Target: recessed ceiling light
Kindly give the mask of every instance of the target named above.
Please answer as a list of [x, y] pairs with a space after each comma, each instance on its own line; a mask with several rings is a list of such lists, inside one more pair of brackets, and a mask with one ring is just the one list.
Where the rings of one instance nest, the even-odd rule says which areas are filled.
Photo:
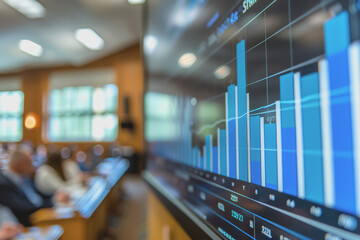
[[189, 67], [193, 66], [197, 59], [195, 55], [192, 53], [186, 53], [184, 54], [179, 58], [178, 63], [180, 67], [185, 68], [191, 68]]
[[158, 44], [158, 40], [155, 36], [149, 35], [147, 36], [145, 36], [144, 41], [144, 49], [147, 54], [151, 54], [154, 51]]
[[24, 52], [33, 56], [37, 57], [41, 56], [43, 52], [43, 48], [40, 45], [29, 40], [21, 40], [18, 45], [20, 50]]
[[129, 3], [133, 5], [141, 4], [145, 3], [146, 0], [128, 0]]
[[83, 28], [85, 29], [80, 29], [76, 30], [75, 35], [76, 39], [85, 46], [91, 50], [101, 50], [104, 46], [104, 41], [95, 31], [90, 28]]
[[220, 79], [224, 79], [230, 75], [231, 71], [231, 70], [228, 65], [223, 65], [219, 67], [215, 70], [214, 74], [216, 78], [222, 80]]
[[35, 0], [3, 0], [4, 2], [13, 8], [27, 17], [31, 19], [40, 18], [44, 17], [46, 14], [46, 10], [42, 4]]

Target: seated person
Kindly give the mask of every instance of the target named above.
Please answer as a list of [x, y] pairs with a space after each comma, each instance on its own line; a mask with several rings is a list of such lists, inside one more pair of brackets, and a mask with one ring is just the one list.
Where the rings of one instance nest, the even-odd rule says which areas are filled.
[[23, 228], [17, 224], [12, 223], [8, 223], [6, 222], [2, 224], [0, 228], [0, 240], [7, 240], [15, 238], [15, 237], [21, 233]]
[[[27, 227], [31, 225], [29, 218], [30, 215], [41, 208], [53, 207], [52, 196], [45, 196], [37, 190], [31, 178], [34, 173], [34, 167], [30, 156], [21, 149], [17, 149], [11, 154], [8, 169], [0, 174], [0, 204], [1, 204], [9, 208], [19, 221], [22, 224]], [[69, 197], [62, 193], [57, 193], [54, 198], [58, 201], [67, 201]]]
[[23, 231], [23, 227], [19, 224], [16, 218], [11, 212], [8, 208], [5, 207], [0, 205], [0, 240], [4, 240], [11, 239], [15, 237]]
[[43, 165], [36, 171], [35, 178], [35, 183], [38, 189], [44, 194], [53, 194], [57, 191], [62, 191], [71, 194], [81, 193], [85, 193], [86, 189], [83, 185], [82, 177], [82, 173], [78, 166], [74, 161], [68, 160], [63, 160], [61, 154], [57, 152], [50, 154], [45, 165]]

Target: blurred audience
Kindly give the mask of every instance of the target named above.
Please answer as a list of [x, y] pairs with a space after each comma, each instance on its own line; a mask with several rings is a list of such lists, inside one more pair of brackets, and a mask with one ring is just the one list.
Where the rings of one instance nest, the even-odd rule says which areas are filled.
[[[62, 156], [59, 152], [49, 154], [46, 164], [42, 165], [37, 171], [35, 175], [35, 182], [37, 187], [42, 193], [47, 194], [53, 194], [57, 191], [61, 191], [66, 192], [70, 194], [75, 191], [82, 191], [82, 192], [86, 190], [83, 184], [86, 180], [84, 175], [81, 171], [77, 163], [70, 159], [64, 160]], [[66, 155], [66, 157], [70, 157], [70, 155]]]
[[15, 238], [18, 235], [23, 231], [23, 227], [21, 225], [13, 223], [8, 223], [6, 222], [2, 224], [0, 228], [0, 240], [7, 240]]
[[36, 167], [34, 168], [39, 168], [40, 166], [46, 162], [47, 156], [47, 147], [41, 144], [36, 148], [35, 153], [33, 159], [33, 165]]
[[0, 240], [3, 240], [12, 239], [17, 236], [17, 235], [23, 231], [23, 226], [19, 224], [17, 219], [16, 218], [8, 208], [0, 205]]
[[[32, 179], [35, 169], [32, 163], [30, 152], [20, 147], [14, 150], [10, 157], [8, 168], [4, 171], [0, 173], [0, 204], [1, 204], [9, 208], [19, 221], [19, 222], [25, 226], [31, 226], [29, 218], [31, 214], [41, 208], [53, 207], [52, 196], [48, 196], [43, 194], [36, 188]], [[58, 201], [69, 201], [68, 196], [65, 194], [60, 192], [56, 194], [54, 199]]]

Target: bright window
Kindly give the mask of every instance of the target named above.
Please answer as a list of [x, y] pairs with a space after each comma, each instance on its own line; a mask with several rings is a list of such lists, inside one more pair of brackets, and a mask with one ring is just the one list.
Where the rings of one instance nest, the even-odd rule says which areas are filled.
[[118, 90], [116, 85], [112, 84], [107, 84], [102, 87], [87, 86], [69, 87], [58, 89], [53, 89], [50, 93], [50, 105], [49, 110], [50, 112], [48, 136], [50, 141], [112, 141], [116, 139], [118, 130], [117, 108], [118, 98]]
[[23, 135], [23, 130], [22, 123], [23, 119], [24, 103], [24, 99], [23, 92], [19, 91], [2, 91], [0, 94], [0, 142], [16, 142], [21, 140]]
[[148, 141], [166, 141], [171, 140], [176, 138], [178, 133], [177, 128], [176, 116], [177, 112], [177, 106], [175, 97], [165, 94], [153, 92], [148, 92], [145, 96], [145, 115], [146, 119], [145, 124], [145, 136]]

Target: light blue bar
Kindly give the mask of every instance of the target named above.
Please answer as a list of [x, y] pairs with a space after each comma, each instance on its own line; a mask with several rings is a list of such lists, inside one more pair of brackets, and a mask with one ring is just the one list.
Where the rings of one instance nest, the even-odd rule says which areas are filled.
[[345, 11], [343, 11], [343, 12], [326, 22], [324, 27], [325, 35], [325, 44], [326, 56], [330, 56], [343, 51], [347, 50], [347, 49], [350, 44], [350, 34], [349, 17], [349, 13]]
[[213, 154], [212, 155], [213, 159], [212, 172], [216, 174], [219, 174], [219, 164], [218, 160], [219, 162], [218, 153], [218, 147], [213, 147], [212, 152]]
[[261, 185], [261, 156], [260, 129], [260, 116], [253, 116], [251, 117], [250, 118], [250, 145], [251, 149], [250, 153], [251, 161], [251, 183]]
[[319, 78], [318, 72], [301, 77], [301, 82], [302, 116], [303, 140], [304, 159], [305, 189], [305, 199], [322, 204], [324, 203], [324, 176], [323, 165], [322, 144], [321, 121]]
[[199, 149], [200, 148], [196, 147], [194, 148], [193, 149], [194, 159], [193, 166], [197, 168], [200, 168], [199, 153]]
[[220, 130], [219, 132], [219, 136], [217, 136], [221, 139], [219, 139], [220, 145], [219, 149], [220, 153], [220, 174], [224, 176], [227, 176], [227, 145], [226, 130]]
[[213, 136], [209, 135], [205, 137], [205, 147], [206, 155], [205, 153], [206, 159], [205, 158], [206, 163], [205, 166], [206, 164], [205, 170], [207, 171], [211, 171], [211, 161], [212, 149], [212, 145], [211, 140], [212, 142], [212, 137]]
[[283, 191], [288, 194], [295, 196], [297, 196], [298, 192], [297, 160], [296, 153], [296, 141], [295, 118], [294, 91], [294, 73], [290, 73], [285, 75], [280, 76], [280, 89], [281, 111], [281, 126], [282, 148], [283, 180]]
[[247, 114], [246, 85], [246, 57], [245, 44], [245, 40], [243, 40], [237, 44], [237, 93], [238, 101], [237, 99], [238, 111], [238, 143], [239, 161], [238, 165], [239, 169], [239, 179], [243, 181], [248, 181], [248, 156], [247, 130], [247, 119], [246, 112]]
[[276, 124], [274, 123], [272, 124], [265, 124], [264, 129], [265, 152], [265, 186], [268, 188], [275, 189], [273, 190], [278, 190], [278, 184], [277, 163], [277, 143], [276, 128]]
[[331, 95], [331, 111], [332, 133], [333, 152], [335, 187], [335, 208], [339, 210], [348, 212], [354, 214], [356, 213], [355, 178], [354, 171], [354, 154], [352, 121], [350, 87], [349, 64], [349, 59], [348, 48], [350, 44], [350, 36], [349, 13], [343, 12], [327, 22], [326, 21], [325, 28], [326, 54], [328, 62], [330, 87]]
[[229, 164], [229, 177], [234, 178], [236, 178], [236, 171], [237, 173], [236, 166], [236, 118], [236, 110], [235, 106], [236, 100], [235, 85], [233, 84], [229, 86], [228, 87], [228, 96], [227, 100], [228, 112], [228, 144], [229, 150], [228, 148]]

